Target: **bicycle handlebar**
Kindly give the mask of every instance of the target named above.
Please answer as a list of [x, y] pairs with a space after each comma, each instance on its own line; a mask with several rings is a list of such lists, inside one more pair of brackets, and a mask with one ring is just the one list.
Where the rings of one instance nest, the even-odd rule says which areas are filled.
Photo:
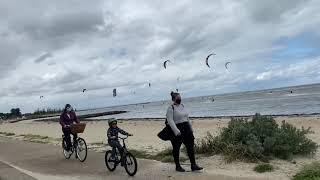
[[[123, 140], [128, 139], [128, 138], [130, 135], [125, 135], [125, 137], [118, 137], [118, 138]], [[131, 135], [131, 136], [132, 136], [133, 135]]]

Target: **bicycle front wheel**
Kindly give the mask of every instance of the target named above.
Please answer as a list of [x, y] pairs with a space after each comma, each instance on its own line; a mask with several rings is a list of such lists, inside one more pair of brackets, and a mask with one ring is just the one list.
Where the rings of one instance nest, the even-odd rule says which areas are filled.
[[66, 159], [70, 159], [71, 155], [72, 155], [72, 151], [71, 150], [67, 151], [66, 148], [67, 150], [67, 144], [64, 138], [62, 140], [62, 147], [64, 156]]
[[126, 171], [130, 176], [134, 176], [136, 174], [137, 170], [137, 161], [135, 157], [130, 153], [129, 152], [125, 155], [124, 160], [124, 167]]
[[84, 162], [86, 160], [87, 156], [87, 146], [85, 140], [82, 138], [78, 138], [77, 140], [76, 153], [78, 158], [80, 162]]

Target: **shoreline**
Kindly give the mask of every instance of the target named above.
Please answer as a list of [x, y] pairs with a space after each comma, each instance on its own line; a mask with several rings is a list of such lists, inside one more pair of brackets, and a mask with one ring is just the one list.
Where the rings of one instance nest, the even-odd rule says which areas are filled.
[[[107, 118], [97, 118], [103, 116], [122, 114], [130, 112], [128, 111], [108, 111], [106, 112], [98, 113], [94, 113], [83, 115], [78, 116], [78, 118], [82, 121], [88, 121], [86, 122], [95, 121], [104, 121], [109, 119], [113, 119], [113, 117]], [[197, 120], [216, 119], [221, 119], [242, 118], [251, 118], [255, 115], [235, 115], [233, 116], [190, 116], [191, 121], [192, 120], [197, 119]], [[270, 115], [266, 114], [262, 114], [260, 115], [270, 116], [274, 118], [283, 117], [313, 117], [320, 116], [320, 113], [296, 113], [292, 114], [276, 114]], [[39, 118], [33, 119], [13, 120], [6, 120], [9, 122], [13, 123], [22, 121], [31, 120], [39, 122], [56, 122], [60, 120], [57, 116], [54, 118]], [[152, 120], [159, 121], [165, 119], [165, 117], [156, 117], [154, 118], [116, 118], [117, 120], [126, 121], [137, 121], [144, 120], [142, 121], [148, 120], [146, 121]]]

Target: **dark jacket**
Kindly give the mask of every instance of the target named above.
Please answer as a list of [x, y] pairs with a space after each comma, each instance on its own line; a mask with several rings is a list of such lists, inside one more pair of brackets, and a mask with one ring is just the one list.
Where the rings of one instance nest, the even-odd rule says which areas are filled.
[[68, 116], [67, 112], [63, 112], [60, 116], [60, 121], [59, 121], [62, 127], [62, 128], [66, 125], [71, 125], [75, 122], [76, 123], [80, 123], [75, 113], [75, 112], [72, 111], [69, 113], [70, 117]]
[[123, 130], [118, 127], [115, 128], [111, 127], [110, 127], [107, 132], [108, 141], [112, 140], [116, 140], [117, 142], [118, 138], [118, 133], [120, 133], [124, 135], [128, 135], [130, 133], [127, 133], [127, 132]]

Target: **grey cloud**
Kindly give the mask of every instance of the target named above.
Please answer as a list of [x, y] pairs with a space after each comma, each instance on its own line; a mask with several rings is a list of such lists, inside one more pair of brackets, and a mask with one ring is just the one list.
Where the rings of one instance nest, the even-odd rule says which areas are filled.
[[303, 9], [305, 4], [310, 0], [284, 0], [278, 1], [276, 0], [262, 1], [246, 0], [248, 1], [244, 5], [248, 7], [249, 12], [251, 12], [251, 14], [252, 18], [256, 20], [258, 22], [265, 23], [274, 22], [278, 23], [281, 19], [282, 15], [286, 13]]

